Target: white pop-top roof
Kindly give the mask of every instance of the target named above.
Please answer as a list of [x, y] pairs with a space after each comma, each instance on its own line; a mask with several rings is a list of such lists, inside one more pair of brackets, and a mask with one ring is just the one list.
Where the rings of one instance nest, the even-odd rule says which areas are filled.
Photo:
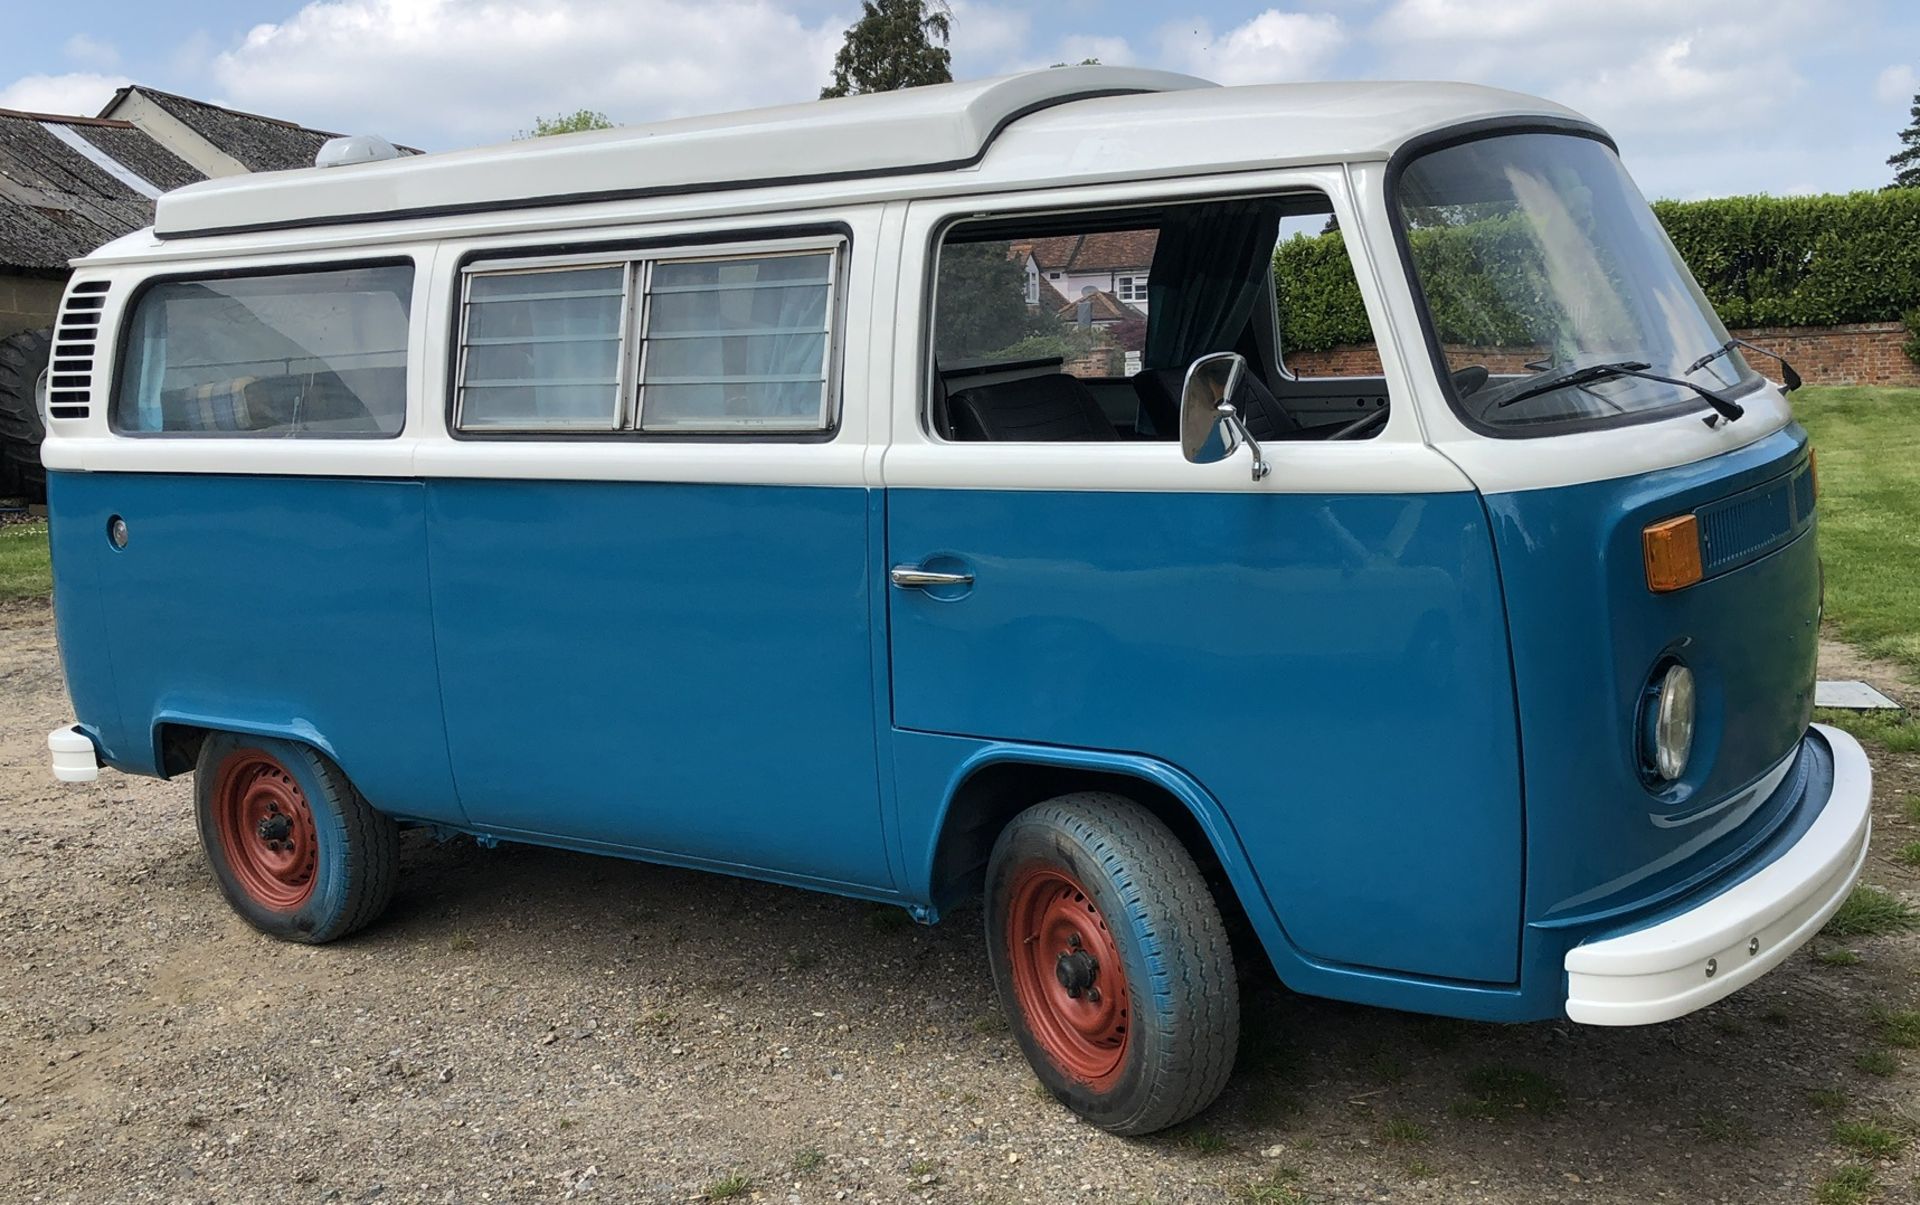
[[343, 217], [515, 205], [559, 198], [571, 201], [805, 180], [951, 169], [975, 162], [1002, 127], [1023, 114], [1079, 99], [1119, 94], [1216, 87], [1197, 77], [1137, 68], [1090, 66], [1035, 71], [1001, 77], [522, 141], [501, 146], [316, 172], [307, 170], [229, 177], [211, 188], [189, 187], [168, 195], [157, 208], [155, 230], [161, 237], [204, 231], [337, 220]]
[[[523, 141], [495, 147], [333, 167], [233, 176], [190, 185], [160, 197], [153, 234], [161, 238], [373, 222], [818, 182], [840, 197], [1020, 186], [1271, 165], [1385, 158], [1406, 141], [1430, 130], [1486, 119], [1581, 118], [1577, 113], [1537, 98], [1473, 85], [1438, 83], [1305, 83], [1222, 88], [1190, 76], [1141, 69], [1090, 66], [1049, 69], [998, 78]], [[96, 255], [140, 253], [137, 235]]]

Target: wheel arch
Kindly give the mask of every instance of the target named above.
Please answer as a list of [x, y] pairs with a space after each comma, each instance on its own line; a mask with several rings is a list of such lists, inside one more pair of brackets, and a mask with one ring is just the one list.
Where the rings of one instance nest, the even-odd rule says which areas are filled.
[[1143, 756], [995, 743], [979, 750], [954, 772], [922, 862], [929, 898], [939, 909], [979, 888], [994, 840], [1012, 817], [1037, 802], [1077, 791], [1105, 791], [1131, 798], [1164, 822], [1195, 859], [1204, 875], [1226, 889], [1218, 902], [1223, 911], [1240, 910], [1261, 929], [1259, 917], [1272, 914], [1236, 833], [1215, 799], [1191, 777], [1167, 763]]
[[156, 714], [151, 724], [153, 764], [161, 778], [170, 778], [193, 769], [205, 739], [213, 732], [226, 732], [247, 736], [282, 739], [311, 747], [339, 766], [340, 760], [334, 748], [312, 725], [300, 720], [270, 721], [164, 710]]

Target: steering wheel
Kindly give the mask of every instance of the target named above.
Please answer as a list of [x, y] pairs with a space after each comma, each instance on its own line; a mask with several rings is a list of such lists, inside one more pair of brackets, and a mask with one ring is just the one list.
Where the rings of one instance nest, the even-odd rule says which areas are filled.
[[1382, 406], [1345, 425], [1326, 437], [1328, 442], [1355, 438], [1377, 426], [1384, 424], [1390, 412], [1388, 407]]
[[1451, 373], [1451, 381], [1457, 395], [1462, 398], [1477, 392], [1487, 384], [1491, 373], [1484, 365], [1468, 365]]

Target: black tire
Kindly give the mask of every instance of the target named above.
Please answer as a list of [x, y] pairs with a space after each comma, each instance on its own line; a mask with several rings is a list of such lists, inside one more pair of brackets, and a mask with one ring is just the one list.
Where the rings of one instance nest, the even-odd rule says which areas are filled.
[[32, 504], [46, 501], [45, 473], [40, 460], [40, 448], [45, 432], [36, 397], [36, 382], [48, 363], [51, 346], [51, 330], [19, 332], [0, 340], [0, 497], [20, 498]]
[[203, 848], [226, 900], [240, 916], [262, 932], [282, 940], [310, 944], [329, 942], [359, 930], [378, 917], [390, 901], [397, 875], [398, 828], [392, 819], [373, 809], [336, 765], [309, 746], [282, 740], [214, 732], [203, 743], [195, 773], [196, 814]]
[[[1104, 793], [1076, 793], [1022, 811], [1000, 834], [989, 861], [985, 905], [988, 954], [1010, 1026], [1043, 1084], [1063, 1103], [1094, 1125], [1120, 1135], [1144, 1135], [1184, 1121], [1210, 1106], [1227, 1083], [1239, 1042], [1239, 992], [1231, 948], [1221, 914], [1192, 855], [1160, 820], [1128, 798]], [[1044, 989], [1039, 1007], [1059, 1015], [1109, 1006], [1097, 990], [1107, 973], [1096, 957], [1073, 963], [1085, 951], [1115, 954], [1124, 973], [1126, 1015], [1117, 1023], [1125, 1037], [1107, 1040], [1112, 1066], [1089, 1078], [1062, 1065], [1078, 1057], [1070, 1035], [1065, 1047], [1036, 1036], [1036, 1029], [1060, 1033], [1061, 1020], [1029, 1016], [1015, 978], [1023, 977], [1029, 999]], [[1088, 920], [1086, 936], [1073, 931], [1061, 945], [1057, 926], [1034, 923], [1033, 892], [1062, 884], [1057, 916], [1071, 927]], [[1034, 974], [1051, 960], [1056, 977], [1052, 984]]]

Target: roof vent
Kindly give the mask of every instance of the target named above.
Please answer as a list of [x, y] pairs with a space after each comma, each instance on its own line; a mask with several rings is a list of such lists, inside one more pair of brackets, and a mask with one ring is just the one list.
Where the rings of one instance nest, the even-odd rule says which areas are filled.
[[403, 153], [390, 142], [378, 136], [365, 134], [330, 138], [320, 149], [315, 158], [315, 167], [328, 168], [403, 158]]
[[103, 279], [75, 283], [66, 295], [54, 332], [47, 380], [46, 411], [48, 418], [56, 420], [87, 419], [90, 413], [90, 392], [98, 333], [109, 283]]

